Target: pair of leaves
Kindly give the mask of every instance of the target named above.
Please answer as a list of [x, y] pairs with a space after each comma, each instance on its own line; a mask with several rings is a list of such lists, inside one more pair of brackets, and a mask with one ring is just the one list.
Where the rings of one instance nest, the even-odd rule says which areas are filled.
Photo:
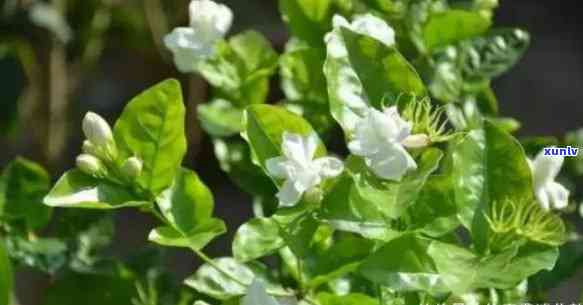
[[[185, 112], [180, 85], [176, 80], [167, 80], [150, 88], [130, 101], [119, 118], [114, 128], [114, 135], [119, 151], [121, 161], [129, 157], [138, 156], [143, 162], [143, 172], [138, 178], [137, 183], [148, 194], [157, 195], [172, 184], [174, 178], [179, 171], [181, 162], [186, 151], [185, 124]], [[131, 188], [113, 183], [107, 180], [90, 177], [77, 170], [71, 170], [63, 175], [45, 199], [45, 203], [52, 206], [83, 207], [109, 209], [130, 206], [143, 205], [152, 200], [151, 196], [135, 193]]]
[[[222, 42], [217, 45], [217, 51], [215, 56], [201, 64], [199, 71], [213, 87], [217, 88], [219, 96], [231, 102], [236, 107], [241, 108], [247, 105], [260, 103], [264, 103], [268, 92], [269, 78], [277, 67], [277, 54], [272, 48], [268, 40], [259, 33], [254, 31], [247, 31], [232, 37], [228, 42]], [[203, 119], [210, 120], [210, 116]]]
[[149, 240], [165, 246], [186, 247], [196, 250], [202, 249], [212, 240], [216, 237], [226, 232], [226, 227], [222, 220], [212, 218], [212, 214], [214, 206], [214, 200], [212, 194], [208, 188], [198, 177], [193, 171], [185, 169], [181, 169], [171, 186], [159, 195], [156, 201], [165, 219], [168, 221], [169, 225], [157, 228], [152, 231], [149, 236]]
[[542, 245], [530, 244], [520, 247], [516, 246], [497, 254], [485, 256], [479, 256], [466, 249], [453, 245], [435, 241], [427, 248], [427, 253], [432, 257], [439, 272], [442, 276], [443, 280], [454, 293], [461, 294], [481, 288], [488, 288], [509, 289], [514, 287], [523, 280], [542, 270], [552, 270], [558, 257], [558, 249]]
[[285, 293], [284, 289], [273, 283], [266, 267], [258, 263], [250, 264], [243, 264], [232, 258], [228, 257], [213, 259], [213, 264], [222, 270], [226, 271], [230, 276], [226, 275], [213, 266], [205, 264], [200, 267], [195, 274], [185, 280], [185, 284], [195, 289], [200, 292], [219, 300], [226, 300], [245, 295], [249, 287], [257, 277], [267, 284], [267, 291], [274, 292]]

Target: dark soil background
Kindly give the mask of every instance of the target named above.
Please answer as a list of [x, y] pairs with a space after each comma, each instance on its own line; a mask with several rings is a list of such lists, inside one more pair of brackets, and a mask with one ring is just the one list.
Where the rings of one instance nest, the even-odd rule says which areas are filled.
[[[578, 0], [502, 0], [496, 16], [496, 25], [501, 26], [518, 26], [526, 29], [532, 34], [532, 44], [524, 59], [509, 73], [493, 83], [500, 102], [501, 114], [513, 117], [524, 123], [519, 135], [563, 135], [566, 131], [583, 127], [583, 10]], [[205, 94], [205, 85], [176, 73], [172, 66], [158, 58], [134, 53], [112, 43], [107, 48], [104, 55], [96, 69], [88, 75], [82, 86], [82, 94], [75, 103], [72, 112], [66, 153], [63, 157], [64, 163], [50, 172], [55, 179], [65, 170], [73, 166], [73, 160], [78, 153], [82, 137], [79, 126], [82, 114], [89, 110], [103, 114], [112, 122], [118, 116], [127, 100], [149, 86], [168, 77], [178, 77], [203, 101]], [[206, 251], [212, 255], [223, 255], [230, 252], [229, 246], [232, 235], [238, 226], [252, 215], [250, 198], [238, 190], [220, 170], [207, 137], [192, 140], [186, 165], [194, 167], [216, 195], [216, 215], [225, 219], [229, 226], [229, 233], [212, 244]], [[262, 0], [231, 0], [225, 2], [234, 9], [236, 18], [233, 33], [249, 28], [257, 29], [267, 35], [279, 49], [288, 37], [278, 15], [276, 1]], [[146, 243], [147, 234], [154, 223], [150, 218], [131, 211], [122, 211], [117, 217], [117, 234], [114, 252], [123, 255]], [[35, 160], [38, 153], [28, 138], [36, 122], [22, 122], [14, 135], [0, 139], [0, 168], [18, 154]], [[22, 270], [18, 276], [19, 297], [22, 305], [38, 304], [39, 297], [47, 285], [48, 279], [28, 270]], [[583, 290], [583, 271], [553, 292], [554, 302], [577, 302]], [[191, 274], [200, 262], [188, 252], [176, 251], [171, 254], [168, 264], [181, 277]], [[3, 68], [0, 74], [0, 84], [9, 84], [13, 76]], [[191, 127], [196, 128], [196, 118], [191, 114], [189, 120]]]

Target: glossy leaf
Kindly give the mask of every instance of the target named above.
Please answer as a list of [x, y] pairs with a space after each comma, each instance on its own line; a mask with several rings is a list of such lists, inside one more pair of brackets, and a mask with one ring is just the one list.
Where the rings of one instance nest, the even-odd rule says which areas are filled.
[[482, 78], [490, 79], [498, 76], [510, 69], [519, 61], [529, 46], [530, 42], [530, 37], [528, 33], [519, 29], [496, 29], [480, 37], [473, 38], [461, 45], [461, 51], [464, 55], [463, 67], [463, 71], [466, 77], [477, 79]]
[[409, 94], [419, 97], [426, 96], [425, 88], [421, 79], [415, 70], [399, 52], [396, 48], [388, 46], [370, 37], [353, 32], [345, 28], [339, 28], [331, 32], [327, 48], [328, 54], [324, 67], [330, 99], [330, 108], [332, 115], [347, 132], [352, 130], [357, 118], [366, 107], [382, 108], [382, 102], [396, 103], [397, 99], [404, 94]]
[[156, 195], [171, 185], [173, 180], [180, 168], [186, 149], [185, 124], [185, 111], [180, 84], [175, 80], [167, 80], [148, 89], [130, 101], [115, 125], [114, 130], [115, 139], [120, 151], [121, 159], [125, 161], [128, 157], [137, 156], [143, 161], [143, 172], [138, 178], [138, 183], [144, 188]]
[[280, 59], [280, 64], [281, 86], [288, 100], [300, 103], [314, 103], [324, 105], [328, 105], [328, 97], [326, 87], [326, 80], [322, 70], [325, 60], [325, 56], [319, 48], [305, 48], [285, 53]]
[[209, 264], [205, 264], [200, 267], [195, 274], [185, 280], [185, 284], [195, 289], [199, 292], [220, 300], [225, 300], [245, 295], [247, 289], [252, 283], [257, 276], [266, 283], [268, 291], [282, 291], [281, 287], [271, 283], [266, 275], [265, 269], [257, 265], [245, 265], [229, 257], [214, 259], [214, 263], [223, 270], [227, 271], [231, 275], [237, 280], [227, 276]]
[[285, 241], [280, 235], [280, 227], [276, 220], [269, 218], [255, 218], [245, 223], [238, 229], [233, 242], [232, 249], [233, 255], [238, 261], [245, 262], [257, 259], [275, 252], [285, 245]]
[[428, 256], [427, 251], [430, 245], [430, 241], [411, 234], [408, 234], [393, 240], [387, 243], [368, 258], [364, 262], [360, 267], [360, 274], [371, 281], [397, 291], [423, 291], [433, 294], [438, 294], [447, 292], [448, 288], [436, 268], [431, 257]]
[[501, 202], [508, 200], [519, 202], [532, 197], [533, 192], [531, 172], [523, 149], [517, 140], [489, 122], [485, 122], [484, 129], [470, 131], [465, 138], [453, 146], [453, 161], [455, 188], [455, 199], [460, 210], [460, 219], [466, 227], [471, 228], [474, 241], [480, 252], [487, 248], [487, 238], [489, 230], [485, 216], [489, 212], [489, 208], [492, 202]]
[[[265, 166], [265, 161], [271, 158], [282, 156], [281, 147], [284, 132], [299, 134], [305, 136], [312, 134], [314, 132], [310, 124], [301, 117], [283, 108], [269, 105], [254, 105], [247, 108], [246, 112], [246, 138], [250, 144], [261, 166]], [[316, 152], [316, 158], [325, 155], [326, 150], [321, 142]]]
[[332, 8], [333, 0], [279, 0], [279, 7], [284, 20], [289, 26], [293, 35], [315, 46], [322, 45], [324, 35], [331, 27]]
[[351, 170], [356, 182], [356, 189], [361, 200], [367, 201], [372, 205], [378, 205], [377, 209], [385, 216], [394, 219], [400, 217], [405, 211], [410, 204], [416, 200], [422, 188], [430, 174], [436, 170], [443, 155], [441, 151], [437, 149], [427, 149], [421, 156], [418, 161], [418, 169], [409, 173], [399, 182], [391, 182], [378, 179], [374, 174], [370, 173], [368, 167], [364, 164], [362, 159], [356, 158], [349, 160], [347, 167]]
[[43, 198], [50, 189], [50, 178], [47, 172], [39, 165], [31, 161], [21, 158], [17, 158], [9, 163], [3, 173], [3, 186], [0, 187], [0, 201], [4, 202], [3, 210], [0, 214], [10, 219], [24, 220], [28, 228], [32, 230], [38, 229], [47, 225], [50, 220], [52, 213], [52, 209], [42, 204]]
[[209, 243], [218, 236], [224, 234], [226, 231], [226, 227], [223, 221], [218, 219], [209, 219], [204, 223], [200, 224], [190, 232], [186, 234], [182, 233], [171, 227], [167, 226], [155, 228], [149, 234], [148, 239], [151, 241], [164, 246], [179, 247], [189, 248], [195, 250], [201, 250]]
[[65, 266], [67, 258], [67, 246], [64, 241], [54, 238], [39, 238], [35, 240], [30, 240], [20, 237], [12, 237], [7, 239], [6, 240], [6, 246], [11, 258], [19, 264], [37, 269], [50, 274], [54, 274]]
[[520, 248], [512, 247], [498, 254], [481, 257], [463, 248], [453, 245], [434, 241], [427, 250], [429, 255], [434, 259], [437, 268], [450, 289], [456, 293], [461, 294], [480, 288], [492, 288], [507, 289], [515, 287], [518, 283], [539, 271], [544, 269], [549, 270], [553, 268], [558, 255], [557, 249], [545, 246], [530, 244]]
[[264, 103], [267, 96], [269, 83], [269, 78], [276, 70], [278, 56], [271, 46], [270, 42], [260, 33], [253, 31], [246, 31], [234, 36], [227, 42], [218, 43], [217, 48], [216, 56], [202, 63], [199, 69], [200, 72], [212, 86], [216, 87], [221, 95], [232, 102], [239, 107], [243, 107], [251, 104]]
[[491, 26], [491, 21], [478, 12], [474, 12], [461, 10], [448, 10], [443, 12], [432, 14], [423, 26], [422, 32], [426, 48], [432, 50], [469, 38], [476, 36], [485, 32]]
[[241, 305], [279, 305], [279, 303], [271, 296], [267, 293], [265, 285], [262, 281], [255, 279], [249, 288], [247, 294], [243, 297]]
[[216, 99], [209, 103], [199, 105], [197, 109], [198, 113], [198, 117], [204, 130], [210, 135], [216, 137], [225, 137], [237, 134], [244, 130], [243, 119], [243, 110], [235, 107], [228, 101], [221, 99]]
[[206, 185], [202, 182], [194, 171], [182, 168], [177, 174], [171, 186], [167, 189], [160, 193], [156, 201], [162, 213], [169, 222], [180, 232], [187, 235], [211, 218], [214, 206], [214, 200], [212, 194]]
[[140, 201], [136, 201], [136, 196], [129, 190], [121, 186], [89, 176], [76, 169], [67, 172], [59, 179], [53, 188], [43, 200], [46, 205], [58, 207], [83, 208], [106, 209], [112, 209], [137, 206], [148, 204], [148, 202]]

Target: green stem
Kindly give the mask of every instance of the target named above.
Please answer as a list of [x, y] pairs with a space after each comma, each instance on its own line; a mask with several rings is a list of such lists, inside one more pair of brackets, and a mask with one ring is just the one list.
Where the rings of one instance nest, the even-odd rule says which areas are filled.
[[204, 261], [209, 265], [216, 269], [216, 270], [232, 280], [237, 283], [247, 288], [248, 284], [242, 282], [225, 270], [220, 266], [213, 260], [210, 258], [200, 250], [197, 250], [193, 249], [194, 252]]

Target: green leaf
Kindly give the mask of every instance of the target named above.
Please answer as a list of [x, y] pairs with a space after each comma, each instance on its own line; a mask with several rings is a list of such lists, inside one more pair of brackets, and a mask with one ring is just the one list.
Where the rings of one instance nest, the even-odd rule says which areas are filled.
[[264, 197], [275, 197], [274, 195], [277, 191], [271, 179], [264, 173], [260, 167], [253, 163], [251, 150], [248, 144], [241, 138], [230, 138], [228, 139], [215, 139], [213, 142], [215, 155], [218, 160], [222, 170], [226, 172], [236, 185], [245, 191], [251, 194]]
[[119, 275], [102, 275], [90, 274], [68, 273], [51, 285], [51, 288], [46, 290], [46, 294], [43, 299], [42, 305], [72, 305], [85, 304], [89, 305], [118, 304], [132, 304], [138, 297], [135, 285], [135, 278], [130, 274], [119, 272]]
[[370, 37], [353, 32], [345, 28], [339, 28], [330, 33], [327, 59], [324, 67], [330, 99], [330, 108], [332, 115], [347, 132], [352, 130], [356, 120], [363, 108], [372, 106], [381, 109], [384, 101], [394, 104], [402, 94], [409, 94], [419, 97], [427, 96], [423, 82], [415, 70], [399, 52], [395, 47], [390, 47]]
[[136, 196], [130, 191], [119, 185], [112, 184], [112, 183], [89, 176], [76, 169], [67, 172], [59, 179], [53, 188], [43, 200], [46, 205], [58, 207], [86, 208], [103, 209], [112, 209], [145, 205], [150, 203], [142, 201], [137, 201]]
[[171, 227], [167, 226], [155, 228], [150, 233], [148, 239], [151, 241], [164, 246], [189, 248], [195, 250], [201, 250], [209, 243], [218, 236], [224, 234], [226, 231], [226, 227], [223, 221], [218, 219], [210, 219], [206, 222], [201, 224], [192, 231], [187, 234], [182, 233]]
[[435, 52], [432, 56], [433, 65], [428, 70], [428, 88], [433, 96], [443, 102], [458, 102], [463, 89], [463, 76], [459, 67], [458, 52], [455, 47], [448, 47], [439, 52]]
[[333, 0], [279, 0], [279, 7], [284, 21], [288, 24], [293, 35], [315, 46], [321, 46], [323, 42], [323, 37], [329, 30], [331, 26], [331, 19], [332, 15], [331, 8]]
[[487, 248], [488, 224], [485, 218], [492, 202], [503, 202], [507, 200], [518, 202], [526, 200], [532, 197], [533, 191], [531, 172], [523, 148], [517, 140], [491, 123], [486, 120], [483, 129], [470, 131], [464, 138], [452, 147], [455, 188], [455, 199], [460, 211], [460, 219], [466, 227], [471, 228], [473, 240], [479, 251], [483, 251]]
[[227, 300], [236, 297], [243, 296], [247, 291], [247, 287], [252, 284], [253, 280], [257, 277], [263, 280], [267, 285], [268, 291], [282, 291], [281, 287], [272, 284], [267, 275], [265, 268], [258, 265], [245, 265], [229, 257], [214, 259], [214, 264], [218, 267], [232, 275], [232, 277], [227, 276], [209, 264], [205, 264], [200, 267], [195, 274], [185, 280], [186, 285], [202, 293], [219, 300]]
[[3, 173], [3, 187], [0, 187], [0, 201], [4, 202], [3, 210], [0, 214], [9, 219], [23, 219], [30, 230], [34, 230], [39, 229], [47, 225], [50, 220], [52, 213], [52, 209], [42, 204], [43, 198], [50, 189], [50, 178], [47, 172], [39, 165], [23, 158], [17, 158], [10, 162]]
[[286, 244], [280, 234], [280, 227], [276, 220], [269, 218], [255, 218], [245, 223], [238, 229], [233, 242], [232, 249], [233, 255], [238, 261], [245, 262], [257, 259], [275, 252]]
[[364, 294], [357, 293], [353, 293], [341, 296], [335, 295], [331, 293], [324, 292], [317, 295], [317, 299], [321, 305], [380, 305], [377, 299], [371, 297]]
[[34, 240], [30, 240], [20, 237], [11, 237], [6, 240], [6, 246], [11, 258], [16, 262], [25, 266], [32, 267], [50, 274], [54, 274], [62, 268], [66, 264], [67, 256], [67, 246], [62, 240], [54, 238], [41, 238]]
[[464, 75], [469, 78], [478, 79], [492, 79], [502, 74], [514, 66], [521, 58], [530, 45], [530, 37], [528, 33], [519, 29], [496, 29], [482, 36], [471, 39], [461, 44], [460, 48], [464, 59], [462, 64]]
[[[299, 134], [305, 136], [315, 133], [309, 123], [301, 117], [283, 108], [269, 105], [252, 105], [246, 109], [246, 137], [261, 166], [264, 167], [266, 160], [282, 155], [281, 146], [284, 132]], [[326, 155], [326, 149], [320, 141], [315, 157], [320, 157]]]
[[370, 255], [374, 248], [376, 242], [350, 235], [348, 235], [338, 240], [335, 240], [333, 245], [324, 251], [320, 253], [315, 257], [308, 257], [306, 261], [307, 268], [309, 268], [311, 278], [307, 285], [309, 287], [317, 287], [344, 276], [350, 273], [357, 271], [364, 259]]
[[373, 282], [387, 287], [396, 291], [423, 291], [433, 294], [439, 294], [447, 292], [448, 288], [445, 284], [442, 278], [438, 273], [431, 257], [428, 256], [427, 251], [430, 245], [430, 241], [416, 236], [412, 234], [408, 234], [393, 240], [387, 243], [364, 261], [359, 270], [362, 276]]
[[418, 165], [418, 169], [409, 173], [399, 182], [385, 181], [377, 178], [368, 168], [361, 158], [353, 158], [348, 161], [346, 166], [352, 172], [356, 182], [356, 189], [361, 200], [370, 202], [369, 204], [378, 206], [378, 210], [385, 216], [394, 219], [401, 217], [411, 203], [415, 202], [422, 188], [430, 174], [434, 172], [438, 167], [443, 154], [439, 149], [431, 148], [426, 150], [417, 161]]
[[198, 117], [201, 123], [202, 128], [210, 135], [216, 137], [226, 137], [238, 134], [244, 129], [243, 118], [243, 110], [235, 107], [228, 101], [221, 99], [216, 99], [209, 103], [199, 105], [197, 109], [198, 113]]
[[319, 48], [303, 48], [301, 49], [285, 53], [280, 59], [280, 64], [281, 86], [288, 100], [300, 103], [314, 103], [327, 106], [328, 102], [328, 96], [326, 88], [326, 79], [322, 70], [325, 60], [325, 56]]
[[481, 257], [463, 248], [453, 245], [434, 241], [426, 251], [433, 259], [439, 272], [448, 286], [454, 293], [461, 294], [480, 288], [490, 288], [507, 289], [515, 287], [518, 283], [543, 269], [552, 270], [558, 255], [558, 249], [550, 247], [532, 244], [528, 244], [520, 248], [512, 247], [498, 254]]
[[125, 160], [129, 157], [136, 156], [143, 160], [143, 172], [138, 178], [139, 185], [152, 193], [156, 195], [171, 185], [174, 178], [178, 172], [187, 148], [185, 133], [185, 111], [180, 84], [175, 80], [167, 80], [148, 89], [130, 101], [114, 126], [114, 136], [120, 151], [121, 159]]
[[13, 285], [13, 279], [12, 268], [11, 263], [6, 251], [3, 240], [0, 240], [0, 305], [10, 305]]
[[253, 31], [247, 31], [234, 36], [227, 42], [222, 42], [217, 45], [217, 49], [216, 56], [202, 63], [199, 69], [200, 73], [205, 77], [210, 84], [218, 90], [219, 95], [232, 102], [239, 107], [243, 107], [251, 104], [264, 103], [269, 89], [269, 77], [275, 72], [277, 65], [278, 55], [273, 49], [269, 41], [260, 33]]
[[377, 205], [370, 202], [361, 200], [357, 188], [354, 178], [350, 175], [346, 173], [337, 179], [335, 183], [323, 198], [321, 211], [319, 217], [325, 222], [338, 230], [356, 233], [368, 238], [384, 240], [388, 240], [400, 234], [392, 230], [379, 209]]
[[211, 219], [214, 206], [214, 200], [211, 192], [206, 185], [202, 182], [194, 171], [182, 168], [177, 174], [171, 186], [167, 189], [160, 193], [156, 201], [163, 215], [179, 232], [188, 235], [195, 230], [202, 224]]
[[455, 43], [459, 41], [479, 35], [485, 32], [490, 27], [491, 23], [490, 19], [477, 12], [466, 11], [462, 10], [449, 10], [431, 15], [427, 21], [423, 26], [422, 34], [427, 50], [433, 50], [440, 47]]
[[242, 305], [279, 305], [279, 303], [271, 296], [267, 293], [265, 285], [262, 281], [255, 280], [249, 288], [248, 292], [242, 300]]

